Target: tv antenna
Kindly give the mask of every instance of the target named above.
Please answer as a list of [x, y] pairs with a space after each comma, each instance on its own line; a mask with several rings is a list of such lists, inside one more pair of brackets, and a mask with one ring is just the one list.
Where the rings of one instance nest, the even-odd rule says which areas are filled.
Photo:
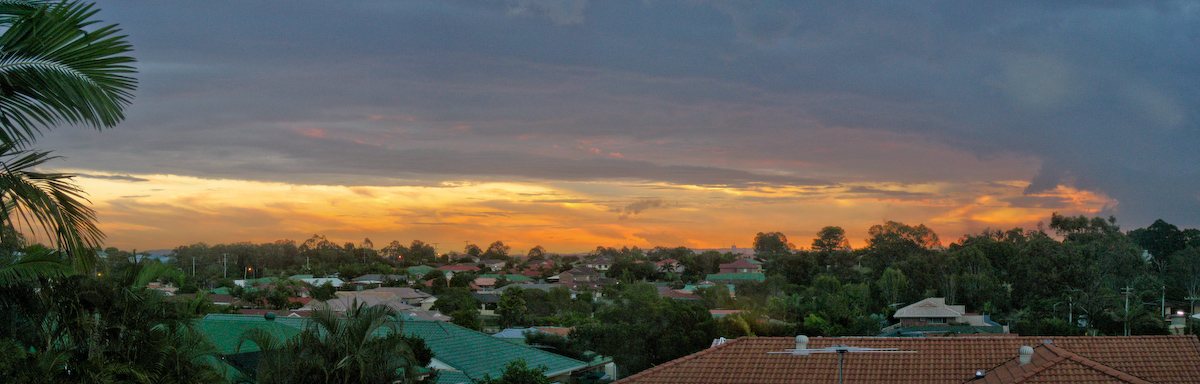
[[[801, 356], [816, 353], [838, 353], [838, 384], [844, 384], [843, 367], [843, 361], [845, 353], [917, 353], [917, 351], [901, 351], [896, 348], [874, 348], [854, 347], [841, 344], [837, 344], [829, 347], [813, 349], [807, 348], [786, 349], [781, 352], [766, 352], [769, 354], [790, 354], [794, 356]], [[807, 345], [807, 336], [797, 336], [797, 345]]]

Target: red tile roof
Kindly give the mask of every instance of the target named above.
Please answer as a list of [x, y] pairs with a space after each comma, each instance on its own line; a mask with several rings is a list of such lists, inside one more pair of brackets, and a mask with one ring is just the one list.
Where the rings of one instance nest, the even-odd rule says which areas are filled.
[[726, 269], [761, 269], [761, 266], [755, 264], [743, 258], [727, 264], [720, 264], [719, 268], [723, 270]]
[[446, 271], [477, 271], [480, 269], [476, 266], [472, 265], [445, 265], [447, 266], [442, 266], [435, 269]]
[[[1055, 347], [1081, 358], [1055, 364], [1044, 370], [1047, 377], [1060, 381], [1027, 381], [1064, 383], [1113, 382], [1112, 370], [1155, 383], [1196, 383], [1200, 375], [1200, 342], [1193, 336], [1073, 337], [1021, 337], [886, 338], [866, 337], [829, 338], [812, 337], [807, 348], [825, 348], [837, 344], [873, 348], [896, 348], [917, 353], [895, 354], [847, 353], [844, 357], [845, 383], [962, 383], [974, 378], [975, 371], [998, 369], [992, 375], [999, 376], [1003, 365], [1016, 358], [1020, 346], [1041, 346], [1047, 340]], [[832, 383], [837, 381], [838, 354], [811, 354], [803, 357], [786, 354], [767, 354], [795, 348], [794, 338], [765, 338], [740, 338], [712, 348], [662, 364], [619, 381], [617, 383], [761, 383]], [[1102, 377], [1109, 381], [1090, 381]], [[1096, 363], [1090, 367], [1084, 361]]]
[[1050, 344], [1044, 344], [1033, 349], [1030, 362], [1022, 365], [1017, 357], [996, 368], [986, 372], [986, 376], [971, 383], [986, 384], [1044, 383], [1123, 383], [1146, 384], [1150, 382]]

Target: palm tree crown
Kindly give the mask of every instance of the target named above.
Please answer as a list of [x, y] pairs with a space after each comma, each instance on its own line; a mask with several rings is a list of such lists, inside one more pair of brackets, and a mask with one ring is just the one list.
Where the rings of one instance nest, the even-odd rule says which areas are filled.
[[133, 49], [114, 24], [87, 31], [97, 21], [89, 19], [97, 12], [91, 5], [76, 2], [6, 1], [0, 4], [0, 27], [8, 28], [0, 37], [0, 142], [21, 146], [29, 144], [42, 129], [62, 123], [90, 125], [99, 129], [113, 126], [124, 119], [123, 108], [129, 104], [136, 82], [132, 77], [134, 59], [126, 54]]

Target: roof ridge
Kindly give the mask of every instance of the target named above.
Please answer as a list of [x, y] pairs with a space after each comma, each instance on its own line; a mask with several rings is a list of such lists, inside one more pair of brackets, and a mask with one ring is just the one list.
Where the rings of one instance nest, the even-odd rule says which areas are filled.
[[1027, 371], [1022, 375], [1015, 377], [1015, 380], [1011, 383], [1020, 383], [1032, 379], [1048, 369], [1056, 365], [1067, 357], [1056, 354], [1056, 358], [1052, 359], [1047, 359], [1046, 361]]
[[1045, 345], [1052, 351], [1067, 359], [1074, 361], [1096, 371], [1121, 380], [1126, 382], [1130, 382], [1140, 384], [1151, 384], [1149, 381], [1133, 375], [1067, 350], [1051, 345]]
[[748, 337], [744, 336], [736, 339], [726, 341], [725, 343], [707, 348], [689, 355], [666, 362], [662, 364], [651, 367], [635, 374], [621, 379], [614, 383], [625, 382], [672, 366], [678, 365], [684, 362], [695, 359], [703, 355], [709, 354], [713, 351], [720, 349], [739, 342], [746, 339]]

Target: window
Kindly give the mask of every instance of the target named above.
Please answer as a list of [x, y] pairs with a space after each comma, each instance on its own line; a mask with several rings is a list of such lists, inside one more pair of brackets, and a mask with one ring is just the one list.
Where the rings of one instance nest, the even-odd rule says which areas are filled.
[[944, 318], [930, 318], [928, 322], [931, 324], [944, 324], [946, 323], [946, 319]]

